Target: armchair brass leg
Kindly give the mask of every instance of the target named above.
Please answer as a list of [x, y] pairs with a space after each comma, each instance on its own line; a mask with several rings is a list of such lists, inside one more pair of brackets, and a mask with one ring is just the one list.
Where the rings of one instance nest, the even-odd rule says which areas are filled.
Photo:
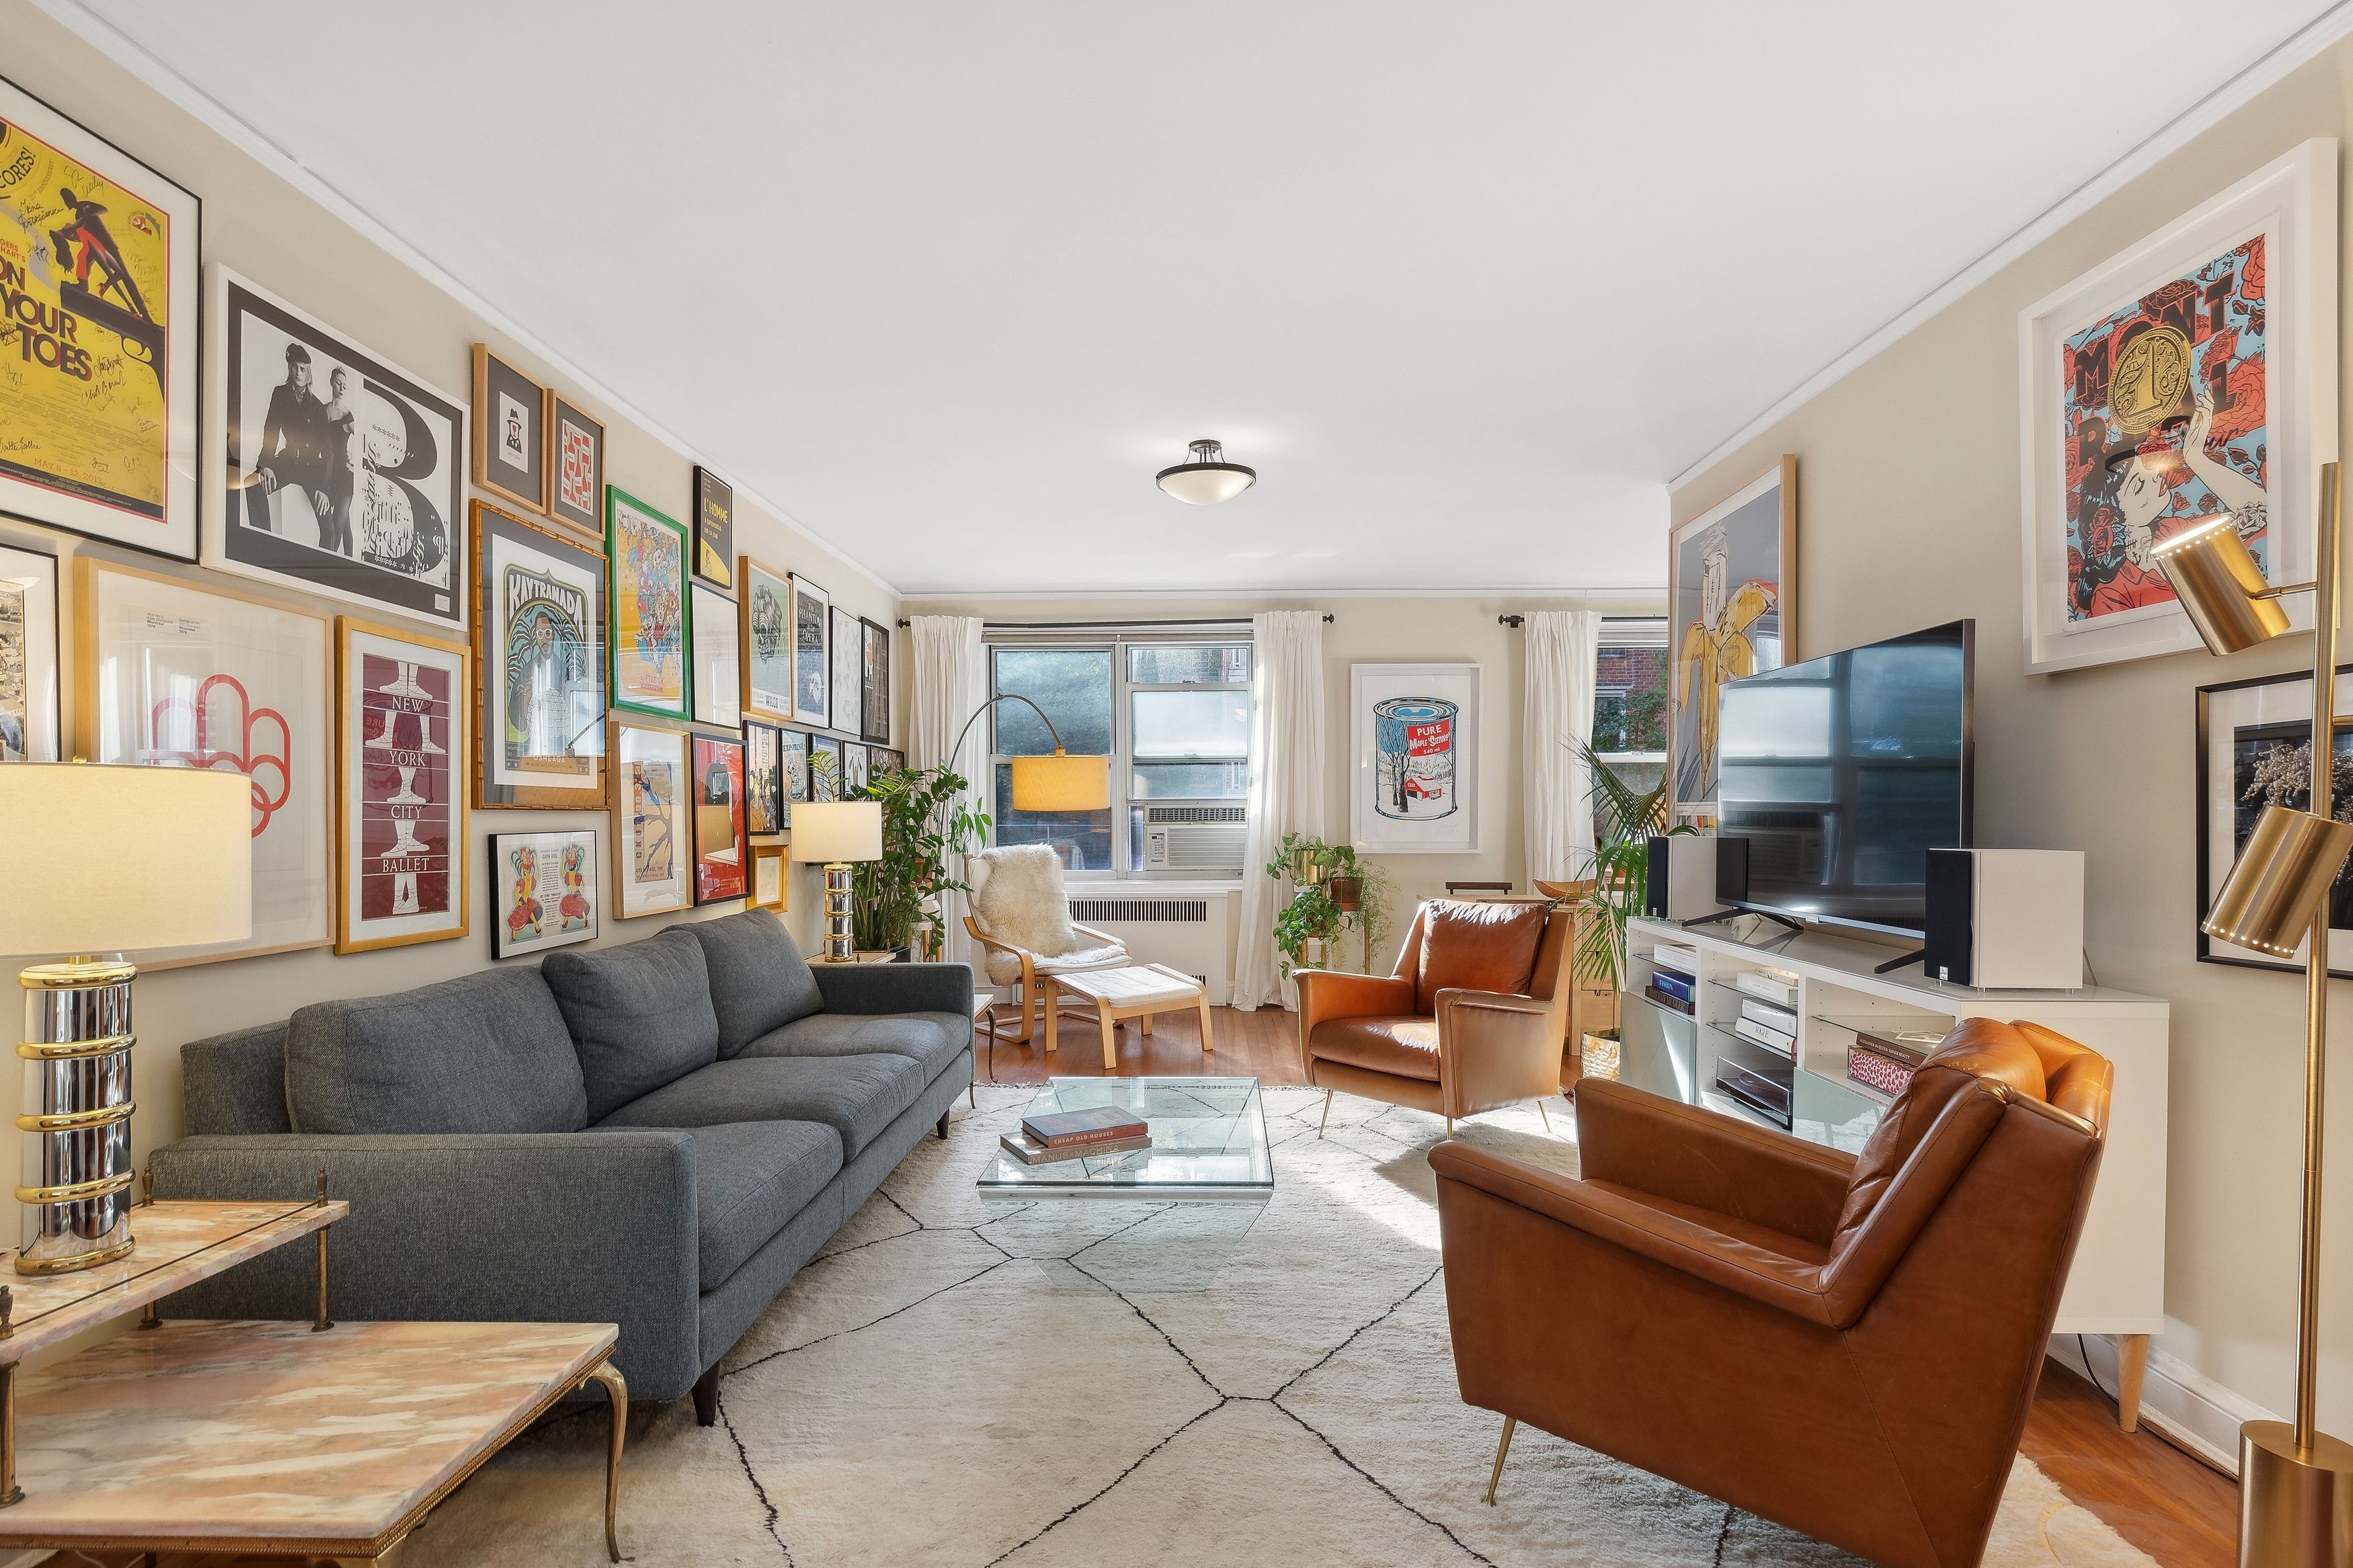
[[1493, 1506], [1501, 1472], [1516, 1427], [1516, 1418], [1507, 1416], [1495, 1456], [1489, 1486], [1484, 1500], [1488, 1506]]
[[1454, 1132], [1454, 1120], [1451, 1115], [1446, 1118], [1446, 1136], [1451, 1139]]
[[1324, 1135], [1325, 1124], [1328, 1121], [1328, 1116], [1334, 1091], [1327, 1088], [1326, 1096], [1319, 1121], [1317, 1136], [1320, 1140]]
[[1548, 1135], [1551, 1131], [1547, 1109], [1545, 1100], [1539, 1100], [1537, 1103], [1540, 1118], [1545, 1130]]
[[624, 1445], [628, 1407], [628, 1389], [622, 1374], [608, 1362], [601, 1363], [586, 1375], [603, 1385], [608, 1397], [610, 1436], [605, 1520], [608, 1558], [617, 1564], [623, 1560], [617, 1545], [617, 1511], [619, 1467]]

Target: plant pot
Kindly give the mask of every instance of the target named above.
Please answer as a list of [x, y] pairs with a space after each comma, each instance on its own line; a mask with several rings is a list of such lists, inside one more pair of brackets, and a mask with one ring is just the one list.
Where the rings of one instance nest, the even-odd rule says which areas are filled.
[[1621, 1047], [1620, 1039], [1614, 1035], [1587, 1033], [1582, 1036], [1580, 1049], [1581, 1076], [1614, 1081], [1619, 1080], [1621, 1063]]
[[1343, 912], [1352, 914], [1357, 911], [1361, 897], [1363, 885], [1361, 877], [1339, 876], [1331, 879], [1326, 891], [1335, 907]]

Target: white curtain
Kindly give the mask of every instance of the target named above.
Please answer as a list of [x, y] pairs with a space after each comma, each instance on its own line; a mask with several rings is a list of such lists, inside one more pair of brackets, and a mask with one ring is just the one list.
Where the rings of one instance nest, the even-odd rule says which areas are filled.
[[[976, 805], [987, 810], [987, 722], [972, 724], [952, 759], [947, 752], [989, 695], [980, 617], [913, 616], [910, 625], [913, 654], [910, 761], [916, 769], [944, 765], [974, 784]], [[945, 961], [977, 964], [962, 921], [966, 911], [963, 894], [951, 893], [942, 896]], [[961, 869], [952, 864], [951, 876]]]
[[1233, 987], [1233, 1005], [1249, 1010], [1270, 1003], [1295, 1006], [1295, 988], [1281, 977], [1282, 956], [1271, 930], [1285, 887], [1263, 873], [1282, 837], [1293, 832], [1322, 837], [1324, 829], [1326, 742], [1321, 612], [1265, 612], [1253, 616], [1255, 647], [1251, 700], [1251, 760], [1247, 814], [1247, 841]]
[[1590, 874], [1594, 842], [1590, 772], [1578, 747], [1590, 740], [1593, 730], [1600, 615], [1586, 611], [1541, 611], [1529, 615], [1525, 627], [1525, 670], [1523, 727], [1525, 833], [1527, 874], [1530, 879], [1573, 880]]

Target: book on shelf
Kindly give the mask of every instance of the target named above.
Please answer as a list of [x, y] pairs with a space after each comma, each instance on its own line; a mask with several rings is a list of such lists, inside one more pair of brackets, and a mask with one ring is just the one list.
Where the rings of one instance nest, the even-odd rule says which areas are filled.
[[1735, 1032], [1741, 1037], [1780, 1055], [1795, 1058], [1795, 1036], [1770, 1029], [1750, 1017], [1742, 1017], [1736, 1022]]
[[1661, 942], [1651, 948], [1650, 955], [1652, 964], [1672, 968], [1686, 975], [1696, 976], [1699, 966], [1698, 949]]
[[1049, 1149], [1018, 1131], [1000, 1136], [1000, 1145], [1006, 1152], [1026, 1165], [1032, 1166], [1077, 1161], [1095, 1157], [1108, 1157], [1153, 1147], [1150, 1135], [1098, 1141]]
[[1045, 1149], [1066, 1149], [1148, 1135], [1147, 1122], [1124, 1107], [1109, 1106], [1025, 1116], [1019, 1126], [1029, 1140]]
[[1694, 983], [1688, 977], [1664, 970], [1655, 970], [1651, 984], [1658, 989], [1687, 1004], [1694, 1000]]
[[1790, 972], [1769, 968], [1738, 972], [1734, 978], [1734, 984], [1738, 990], [1791, 1009], [1796, 1006], [1799, 976]]
[[1796, 1032], [1797, 1016], [1792, 1010], [1754, 996], [1744, 996], [1741, 1003], [1740, 1016], [1756, 1021], [1774, 1030], [1792, 1035]]
[[1937, 1032], [1922, 1030], [1870, 1030], [1857, 1029], [1855, 1033], [1856, 1043], [1892, 1058], [1916, 1066], [1940, 1045], [1944, 1037]]
[[1691, 1000], [1675, 996], [1662, 990], [1656, 984], [1647, 985], [1643, 994], [1647, 999], [1663, 1007], [1685, 1016], [1692, 1016], [1694, 1010]]

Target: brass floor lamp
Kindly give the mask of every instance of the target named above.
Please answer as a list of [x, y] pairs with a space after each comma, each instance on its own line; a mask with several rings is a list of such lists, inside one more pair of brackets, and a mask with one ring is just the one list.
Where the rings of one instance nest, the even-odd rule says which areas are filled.
[[2339, 637], [2341, 487], [2338, 464], [2323, 467], [2313, 583], [2268, 587], [2229, 515], [2208, 520], [2168, 539], [2153, 552], [2211, 653], [2225, 656], [2268, 641], [2290, 630], [2281, 595], [2316, 591], [2310, 811], [2266, 806], [2200, 927], [2212, 936], [2285, 958], [2305, 943], [2306, 980], [2305, 1122], [2295, 1409], [2294, 1422], [2249, 1422], [2241, 1428], [2241, 1568], [2353, 1568], [2353, 1446], [2318, 1432], [2316, 1419], [2329, 889], [2353, 845], [2353, 826], [2335, 820], [2332, 807], [2333, 723]]

